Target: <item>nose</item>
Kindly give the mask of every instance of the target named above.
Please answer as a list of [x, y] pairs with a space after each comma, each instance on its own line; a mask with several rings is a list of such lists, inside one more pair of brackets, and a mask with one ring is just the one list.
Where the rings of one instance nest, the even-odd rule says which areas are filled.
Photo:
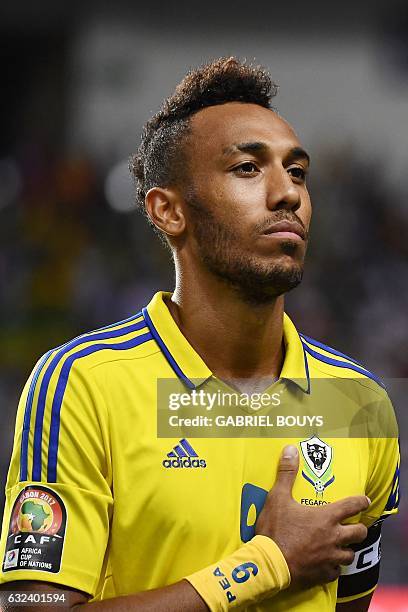
[[301, 202], [300, 192], [296, 184], [293, 182], [291, 177], [283, 166], [272, 168], [268, 177], [267, 196], [267, 206], [269, 210], [286, 209], [294, 211], [299, 209]]

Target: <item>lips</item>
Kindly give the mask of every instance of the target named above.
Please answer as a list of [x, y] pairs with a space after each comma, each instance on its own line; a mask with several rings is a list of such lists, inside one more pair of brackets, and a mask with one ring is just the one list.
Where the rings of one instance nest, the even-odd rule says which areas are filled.
[[267, 235], [275, 233], [286, 233], [295, 234], [304, 240], [305, 240], [305, 231], [299, 223], [287, 221], [279, 221], [270, 226], [268, 229], [263, 232], [263, 234]]

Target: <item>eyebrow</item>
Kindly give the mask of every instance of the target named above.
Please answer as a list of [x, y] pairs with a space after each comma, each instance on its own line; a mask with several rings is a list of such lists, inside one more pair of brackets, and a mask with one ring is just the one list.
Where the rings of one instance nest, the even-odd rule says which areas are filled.
[[[265, 153], [269, 147], [266, 143], [258, 141], [250, 142], [238, 143], [234, 144], [223, 149], [223, 155], [228, 156], [238, 151], [246, 153]], [[301, 147], [296, 146], [290, 149], [285, 156], [285, 159], [288, 161], [295, 159], [304, 158], [310, 165], [310, 157], [308, 153]]]
[[266, 151], [267, 147], [266, 143], [255, 141], [257, 142], [234, 143], [234, 144], [223, 149], [223, 154], [226, 156], [230, 155], [238, 151], [250, 153], [253, 152], [261, 152]]
[[308, 153], [301, 147], [292, 147], [294, 148], [290, 149], [286, 157], [287, 159], [288, 160], [301, 158], [306, 160], [309, 165], [310, 163], [310, 157]]

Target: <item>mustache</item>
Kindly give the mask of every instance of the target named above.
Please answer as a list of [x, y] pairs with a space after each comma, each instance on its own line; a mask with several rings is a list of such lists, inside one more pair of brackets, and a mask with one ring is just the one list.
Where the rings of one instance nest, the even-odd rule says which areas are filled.
[[284, 210], [279, 210], [274, 212], [271, 216], [266, 217], [261, 221], [257, 223], [254, 228], [256, 234], [263, 233], [269, 229], [273, 225], [278, 222], [286, 221], [299, 224], [304, 231], [305, 235], [305, 240], [307, 240], [309, 236], [309, 232], [303, 222], [295, 213]]

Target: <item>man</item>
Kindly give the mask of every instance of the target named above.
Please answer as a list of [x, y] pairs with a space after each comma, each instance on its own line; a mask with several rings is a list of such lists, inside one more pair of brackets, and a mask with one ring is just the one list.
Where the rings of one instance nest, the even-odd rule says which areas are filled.
[[[309, 158], [290, 125], [269, 106], [276, 89], [266, 72], [229, 58], [216, 61], [187, 75], [146, 128], [131, 167], [138, 181], [138, 200], [155, 228], [171, 247], [177, 273], [174, 294], [158, 293], [144, 310], [127, 320], [79, 337], [46, 354], [38, 363], [24, 391], [17, 419], [15, 445], [8, 480], [1, 553], [3, 590], [66, 597], [67, 606], [88, 604], [96, 610], [226, 610], [238, 607], [254, 610], [335, 610], [366, 610], [378, 578], [380, 521], [398, 506], [398, 445], [394, 436], [321, 437], [312, 403], [322, 381], [329, 386], [332, 414], [343, 414], [353, 402], [364, 407], [377, 406], [386, 420], [393, 421], [392, 409], [381, 384], [367, 369], [344, 355], [298, 333], [284, 311], [283, 295], [301, 282], [311, 211], [306, 182]], [[256, 391], [281, 394], [301, 416], [312, 410], [313, 431], [300, 437], [238, 434], [234, 437], [190, 433], [183, 437], [157, 437], [161, 416], [156, 410], [163, 380], [172, 382], [192, 397], [194, 392], [233, 392], [253, 398]], [[364, 412], [363, 429], [373, 420], [371, 409]], [[254, 411], [238, 408], [238, 413], [253, 417]]]

